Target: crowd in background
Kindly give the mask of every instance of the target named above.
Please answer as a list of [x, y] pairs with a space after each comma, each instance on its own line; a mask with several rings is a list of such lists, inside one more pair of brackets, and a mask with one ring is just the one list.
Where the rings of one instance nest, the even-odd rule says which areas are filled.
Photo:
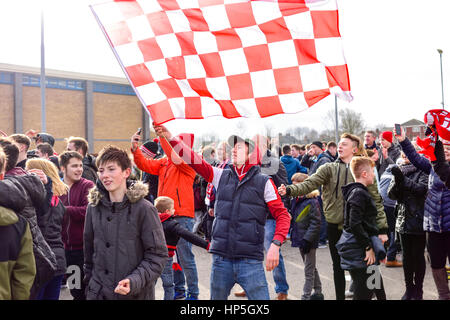
[[[298, 247], [304, 264], [305, 277], [302, 300], [344, 299], [350, 295], [355, 299], [386, 299], [383, 284], [372, 291], [366, 287], [369, 266], [403, 267], [405, 290], [402, 300], [422, 300], [424, 275], [426, 271], [425, 254], [429, 254], [432, 273], [439, 299], [450, 300], [446, 265], [450, 255], [450, 145], [438, 141], [435, 151], [437, 160], [432, 162], [420, 155], [418, 147], [402, 133], [365, 131], [363, 139], [351, 134], [343, 134], [339, 142], [312, 141], [305, 145], [273, 146], [270, 138], [258, 135], [251, 140], [232, 135], [227, 141], [204, 146], [196, 152], [192, 151], [194, 136], [182, 133], [174, 138], [164, 126], [154, 126], [158, 138], [140, 143], [140, 132], [131, 137], [131, 151], [106, 145], [97, 155], [90, 154], [88, 142], [82, 137], [69, 137], [64, 151], [58, 154], [54, 149], [55, 139], [50, 133], [30, 132], [0, 137], [0, 299], [59, 300], [61, 287], [68, 286], [74, 300], [97, 299], [154, 299], [154, 287], [157, 279], [162, 278], [165, 299], [197, 300], [199, 295], [197, 267], [191, 244], [201, 247], [213, 254], [211, 278], [211, 299], [227, 299], [234, 284], [239, 283], [243, 290], [234, 294], [251, 299], [269, 299], [262, 261], [266, 256], [266, 270], [273, 271], [277, 300], [287, 300], [289, 288], [281, 248], [287, 238], [293, 247]], [[324, 297], [316, 262], [317, 248], [329, 248], [333, 269], [335, 297]], [[76, 266], [80, 277], [73, 283], [68, 283], [68, 266]], [[345, 291], [345, 269], [350, 272], [354, 284]], [[239, 267], [237, 275], [230, 274]]]

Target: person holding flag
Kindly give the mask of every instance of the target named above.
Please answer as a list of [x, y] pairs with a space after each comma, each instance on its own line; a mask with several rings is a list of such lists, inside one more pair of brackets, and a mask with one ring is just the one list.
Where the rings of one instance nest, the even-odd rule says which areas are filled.
[[290, 216], [283, 204], [275, 186], [273, 182], [268, 176], [261, 174], [257, 159], [253, 157], [257, 153], [252, 153], [254, 146], [253, 141], [234, 135], [229, 137], [228, 142], [232, 148], [232, 156], [230, 169], [224, 169], [213, 167], [205, 161], [188, 146], [179, 139], [175, 137], [162, 125], [154, 125], [155, 132], [163, 139], [169, 142], [176, 154], [207, 181], [213, 184], [216, 189], [215, 219], [212, 231], [212, 237], [209, 252], [213, 253], [213, 261], [210, 282], [210, 296], [212, 300], [226, 300], [234, 284], [238, 283], [244, 290], [249, 300], [269, 300], [268, 287], [262, 263], [264, 259], [264, 228], [268, 210], [276, 220], [276, 227], [272, 242], [267, 252], [266, 265], [266, 270], [271, 271], [279, 264], [279, 250], [288, 232], [290, 223]]

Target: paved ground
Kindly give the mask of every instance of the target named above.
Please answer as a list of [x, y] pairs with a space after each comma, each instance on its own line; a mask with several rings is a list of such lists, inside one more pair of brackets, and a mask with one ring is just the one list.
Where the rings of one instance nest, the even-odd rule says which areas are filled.
[[[289, 298], [293, 300], [299, 300], [302, 294], [304, 279], [304, 266], [298, 248], [292, 248], [288, 240], [282, 248], [287, 276], [287, 280], [290, 286], [289, 294]], [[329, 252], [329, 248], [324, 249], [317, 249], [317, 267], [321, 278], [324, 296], [326, 300], [331, 300], [335, 299], [331, 258]], [[387, 268], [383, 265], [380, 267], [388, 300], [399, 300], [402, 296], [405, 289], [403, 273], [403, 268]], [[197, 247], [192, 247], [195, 254], [199, 279], [199, 287], [200, 293], [199, 298], [202, 300], [209, 300], [209, 284], [211, 265], [212, 260], [211, 255], [204, 250]], [[427, 258], [427, 268], [424, 283], [424, 299], [429, 300], [435, 300], [438, 298], [429, 263]], [[273, 277], [271, 272], [266, 272], [266, 277], [268, 281], [271, 299], [275, 298], [274, 284]], [[156, 286], [156, 299], [163, 299], [163, 287], [159, 279]], [[63, 288], [60, 299], [65, 300], [72, 299], [68, 290]], [[231, 300], [247, 299], [245, 298], [236, 298], [233, 293], [241, 290], [239, 286], [235, 285], [229, 298]], [[348, 283], [351, 275], [347, 274]]]

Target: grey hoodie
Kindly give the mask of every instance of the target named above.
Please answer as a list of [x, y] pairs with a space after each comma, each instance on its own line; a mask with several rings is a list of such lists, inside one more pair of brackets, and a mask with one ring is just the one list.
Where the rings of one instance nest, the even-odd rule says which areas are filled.
[[[144, 198], [148, 191], [148, 186], [140, 182], [133, 185], [128, 184], [128, 190], [122, 202], [112, 203], [109, 199], [109, 194], [99, 181], [96, 186], [90, 191], [84, 231], [85, 281], [87, 288], [86, 296], [88, 300], [147, 300], [155, 298], [155, 284], [167, 261], [168, 255], [163, 229], [156, 208]], [[113, 293], [120, 280], [130, 279], [130, 293], [126, 296]]]

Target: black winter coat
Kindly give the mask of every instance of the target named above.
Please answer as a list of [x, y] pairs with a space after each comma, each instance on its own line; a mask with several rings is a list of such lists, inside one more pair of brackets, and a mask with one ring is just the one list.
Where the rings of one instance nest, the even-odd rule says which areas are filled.
[[[46, 192], [42, 183], [37, 176], [29, 174], [19, 168], [15, 168], [9, 171], [5, 178], [14, 182], [18, 187], [20, 186], [27, 198], [25, 206], [23, 210], [16, 214], [26, 219], [29, 224], [33, 240], [33, 252], [35, 257], [36, 269], [36, 275], [34, 283], [30, 293], [30, 299], [34, 298], [42, 287], [45, 284], [54, 277], [57, 263], [55, 255], [43, 236], [37, 222], [36, 208], [41, 207], [44, 203], [46, 196]], [[15, 199], [16, 195], [12, 193], [11, 198]], [[16, 199], [15, 201], [20, 201]]]
[[[102, 183], [98, 181], [96, 187], [90, 190], [89, 197], [89, 204], [86, 215], [84, 233], [84, 260], [85, 282], [87, 286], [86, 296], [88, 300], [155, 300], [155, 283], [160, 276], [167, 261], [168, 253], [162, 226], [156, 208], [144, 198], [148, 191], [148, 186], [140, 182], [130, 185], [122, 202], [110, 202], [109, 194], [104, 188]], [[113, 292], [120, 280], [130, 279], [130, 292], [125, 296]]]
[[371, 236], [377, 236], [379, 232], [376, 221], [377, 213], [377, 209], [375, 203], [368, 190], [367, 187], [360, 183], [356, 182], [342, 187], [345, 202], [344, 209], [344, 230], [354, 235], [359, 245], [363, 248], [372, 247]]
[[64, 215], [66, 210], [62, 202], [55, 196], [51, 198], [50, 208], [49, 206], [48, 212], [39, 219], [40, 223], [40, 227], [43, 235], [45, 239], [51, 248], [55, 255], [57, 264], [57, 268], [55, 272], [55, 276], [64, 275], [67, 267], [66, 262], [64, 246], [62, 239], [62, 223]]
[[405, 166], [401, 166], [402, 171], [405, 172], [403, 181], [399, 185], [394, 178], [392, 179], [388, 189], [388, 197], [394, 200], [397, 200], [396, 211], [397, 215], [396, 226], [396, 231], [403, 234], [411, 234], [422, 235], [424, 232], [423, 228], [424, 206], [428, 188], [428, 174], [418, 169], [411, 164]]

